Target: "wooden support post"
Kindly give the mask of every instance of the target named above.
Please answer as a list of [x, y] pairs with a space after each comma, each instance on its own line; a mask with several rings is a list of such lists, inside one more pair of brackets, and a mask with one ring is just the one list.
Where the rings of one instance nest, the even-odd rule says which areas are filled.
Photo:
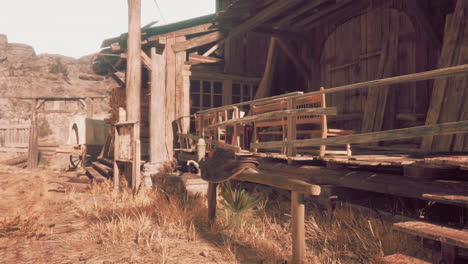
[[[241, 128], [240, 124], [235, 124], [234, 127], [232, 143], [231, 144], [237, 147], [240, 147], [240, 132]], [[239, 108], [235, 107], [233, 111], [233, 119], [235, 120], [240, 119], [240, 112]]]
[[217, 196], [217, 188], [218, 184], [216, 183], [209, 183], [207, 195], [208, 205], [208, 219], [210, 223], [214, 223], [216, 219]]
[[38, 168], [38, 144], [37, 123], [37, 110], [35, 106], [36, 102], [33, 106], [33, 110], [31, 124], [29, 140], [28, 165], [29, 169], [33, 170]]
[[[297, 118], [296, 116], [288, 116], [287, 119], [287, 141], [296, 140], [297, 135], [296, 131], [297, 129], [296, 125], [297, 126], [296, 122]], [[295, 156], [297, 152], [297, 149], [293, 146], [292, 146], [287, 147], [288, 164], [292, 164], [293, 160], [288, 158]], [[288, 99], [288, 110], [294, 110], [296, 109], [295, 100], [293, 99]]]
[[132, 144], [134, 153], [133, 154], [133, 165], [131, 171], [131, 179], [132, 189], [136, 191], [140, 183], [140, 147], [140, 133], [139, 133], [141, 105], [141, 76], [142, 72], [141, 57], [141, 0], [128, 0], [128, 23], [127, 58], [126, 85], [126, 101], [127, 121], [138, 122], [135, 124]]
[[166, 64], [164, 56], [156, 53], [156, 49], [154, 46], [151, 50], [151, 65], [152, 69], [151, 76], [150, 122], [150, 162], [153, 164], [164, 162], [169, 159], [165, 144], [165, 135], [166, 133], [165, 124], [166, 103], [165, 99], [166, 93], [165, 88], [165, 68]]
[[126, 101], [127, 121], [140, 121], [140, 104], [141, 82], [141, 9], [141, 0], [128, 0], [128, 13], [129, 17], [128, 34], [128, 39], [127, 43], [128, 47], [127, 56], [128, 56], [126, 74]]
[[[328, 132], [327, 117], [326, 115], [322, 115], [321, 118], [321, 138], [325, 138], [325, 140], [328, 136]], [[322, 157], [324, 157], [326, 152], [326, 145], [321, 145], [320, 148], [319, 156]], [[321, 94], [321, 107], [324, 108], [326, 107], [326, 98], [325, 94]], [[319, 91], [323, 91], [325, 87], [321, 87]]]
[[292, 264], [300, 264], [304, 263], [305, 257], [305, 247], [306, 249], [305, 240], [305, 216], [304, 195], [295, 191], [291, 191], [291, 202], [292, 240]]
[[117, 127], [114, 127], [114, 152], [113, 171], [113, 176], [114, 192], [118, 192], [119, 191], [120, 177], [120, 172], [119, 167], [117, 161], [119, 153], [119, 135]]
[[137, 123], [134, 126], [134, 130], [132, 145], [133, 143], [133, 150], [134, 150], [133, 154], [132, 175], [132, 188], [134, 192], [136, 192], [140, 186], [141, 182], [141, 152], [140, 131], [140, 125], [141, 124]]

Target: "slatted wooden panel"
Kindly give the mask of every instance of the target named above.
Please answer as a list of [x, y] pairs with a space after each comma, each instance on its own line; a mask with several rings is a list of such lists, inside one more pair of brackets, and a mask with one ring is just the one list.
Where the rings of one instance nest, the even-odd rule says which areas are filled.
[[19, 148], [28, 147], [30, 129], [30, 125], [11, 125], [7, 126], [0, 126], [0, 147], [13, 148]]
[[[322, 84], [327, 88], [382, 78], [382, 73], [379, 73], [379, 63], [385, 40], [392, 29], [389, 25], [398, 25], [399, 30], [398, 39], [398, 55], [395, 75], [401, 75], [427, 70], [427, 53], [417, 52], [418, 46], [427, 47], [428, 40], [424, 33], [417, 33], [408, 15], [398, 9], [380, 8], [350, 20], [337, 28], [328, 38], [325, 43], [321, 59]], [[427, 98], [430, 89], [427, 82], [422, 83], [410, 83], [390, 88], [387, 100], [388, 107], [385, 111], [383, 126], [388, 129], [405, 127], [409, 125], [396, 122], [395, 118], [399, 113], [425, 115], [428, 105], [427, 100], [422, 100], [418, 98]], [[338, 108], [338, 113], [356, 113], [363, 114], [367, 98], [367, 90], [361, 89], [327, 96], [327, 103]], [[338, 124], [340, 128], [360, 130], [363, 125], [358, 121], [349, 122], [345, 121]]]

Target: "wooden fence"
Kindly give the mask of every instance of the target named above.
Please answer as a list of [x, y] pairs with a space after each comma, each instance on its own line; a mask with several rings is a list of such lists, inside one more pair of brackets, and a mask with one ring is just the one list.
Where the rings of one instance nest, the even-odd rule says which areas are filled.
[[26, 152], [28, 151], [30, 131], [31, 125], [17, 124], [19, 125], [10, 125], [0, 126], [0, 151], [15, 152]]

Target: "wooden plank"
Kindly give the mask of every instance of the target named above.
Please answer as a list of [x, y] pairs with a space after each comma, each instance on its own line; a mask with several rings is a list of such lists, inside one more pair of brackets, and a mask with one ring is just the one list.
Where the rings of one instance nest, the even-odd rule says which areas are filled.
[[142, 49], [141, 54], [141, 60], [143, 64], [149, 72], [150, 71], [152, 70], [152, 66], [151, 59]]
[[[388, 85], [426, 80], [442, 78], [449, 76], [453, 76], [468, 73], [468, 64], [450, 67], [434, 70], [411, 74], [375, 80], [342, 86], [326, 89], [323, 91], [316, 91], [302, 94], [295, 97], [325, 94], [347, 91], [357, 89], [368, 88], [372, 88], [377, 89], [380, 87], [384, 87]], [[267, 98], [269, 103], [280, 101], [284, 100], [284, 98], [279, 97], [275, 98]]]
[[396, 230], [407, 233], [417, 236], [427, 238], [433, 240], [439, 241], [447, 244], [464, 248], [468, 248], [468, 231], [444, 227], [437, 225], [424, 222], [414, 221], [409, 221], [407, 222], [397, 223], [392, 227]]
[[150, 121], [150, 163], [155, 164], [169, 160], [168, 154], [166, 150], [165, 141], [160, 139], [166, 138], [165, 120], [166, 106], [165, 95], [166, 97], [165, 82], [166, 75], [165, 74], [166, 63], [164, 55], [156, 53], [156, 48], [151, 48], [151, 61], [152, 69], [151, 76]]
[[166, 99], [165, 97], [166, 109], [165, 123], [166, 135], [165, 141], [167, 144], [168, 155], [169, 157], [173, 156], [173, 147], [174, 137], [172, 123], [176, 118], [176, 80], [176, 56], [172, 49], [172, 45], [176, 43], [174, 38], [168, 38], [166, 41], [166, 48], [164, 52], [166, 59]]
[[194, 48], [202, 46], [206, 44], [214, 42], [218, 40], [222, 37], [221, 33], [219, 31], [215, 31], [215, 32], [210, 33], [197, 37], [181, 42], [176, 43], [172, 45], [172, 47], [173, 51], [177, 53], [178, 52], [185, 51]]
[[[440, 67], [446, 67], [454, 64], [454, 60], [456, 60], [458, 49], [462, 46], [460, 37], [466, 20], [465, 13], [466, 1], [457, 1], [457, 5], [454, 14], [450, 16], [447, 16], [445, 28], [444, 39], [441, 55], [438, 63]], [[431, 98], [431, 102], [428, 111], [426, 119], [426, 124], [428, 125], [437, 123], [439, 121], [439, 117], [442, 110], [445, 95], [448, 84], [448, 78], [444, 78], [435, 81]], [[434, 137], [431, 136], [423, 138], [421, 146], [422, 149], [428, 151], [432, 149]]]
[[298, 147], [310, 147], [324, 145], [341, 145], [357, 143], [362, 143], [402, 139], [420, 137], [430, 135], [441, 135], [461, 133], [468, 133], [468, 121], [458, 121], [460, 122], [447, 123], [399, 129], [376, 132], [344, 136], [340, 137], [321, 139], [322, 138], [290, 141], [275, 141], [269, 142], [253, 143], [251, 147], [258, 148], [273, 148], [293, 146]]
[[207, 72], [195, 70], [193, 71], [192, 72], [192, 77], [196, 79], [218, 80], [228, 80], [245, 82], [254, 83], [258, 83], [262, 80], [261, 79], [260, 77], [244, 76], [240, 75], [223, 73], [219, 72]]
[[223, 122], [218, 123], [208, 126], [209, 129], [217, 128], [218, 127], [232, 125], [240, 123], [245, 123], [273, 118], [288, 116], [295, 116], [304, 114], [323, 115], [332, 115], [336, 114], [336, 107], [329, 107], [327, 108], [303, 108], [287, 110], [283, 110], [271, 112], [264, 113], [250, 116], [234, 120], [230, 120]]
[[141, 0], [128, 0], [128, 11], [129, 17], [128, 26], [127, 55], [128, 56], [126, 74], [126, 102], [127, 120], [132, 121], [140, 121], [141, 95]]
[[[258, 168], [262, 173], [267, 174], [270, 172], [281, 176], [314, 184], [321, 185], [331, 185], [372, 192], [388, 194], [405, 197], [427, 200], [431, 201], [431, 197], [427, 197], [428, 194], [463, 196], [468, 193], [468, 187], [463, 182], [453, 181], [429, 181], [398, 176], [398, 175], [380, 173], [365, 171], [355, 171], [343, 169], [331, 169], [318, 166], [293, 166], [280, 163], [274, 163], [262, 162]], [[441, 200], [438, 202], [463, 206], [467, 206], [466, 202], [459, 203], [457, 200]]]
[[305, 237], [305, 213], [304, 194], [301, 194], [295, 191], [291, 191], [291, 214], [292, 236], [292, 264], [300, 264], [304, 263], [305, 259], [306, 248]]
[[190, 53], [189, 56], [189, 60], [201, 63], [217, 63], [221, 61], [221, 59], [213, 57], [199, 55], [195, 53]]
[[227, 109], [231, 109], [234, 107], [238, 107], [246, 105], [255, 105], [260, 104], [269, 103], [276, 100], [276, 99], [280, 99], [277, 101], [284, 101], [287, 97], [292, 97], [303, 94], [303, 92], [291, 92], [293, 93], [281, 94], [283, 95], [274, 96], [266, 98], [262, 98], [244, 102], [236, 104], [233, 104], [215, 108], [213, 108], [197, 112], [200, 114], [204, 114], [206, 113], [219, 111]]
[[400, 254], [395, 254], [387, 256], [386, 256], [381, 259], [383, 263], [384, 264], [430, 264], [430, 263], [425, 261], [408, 256]]
[[302, 0], [286, 0], [282, 1], [278, 1], [274, 2], [270, 5], [260, 11], [254, 16], [250, 18], [246, 21], [231, 30], [228, 35], [225, 39], [223, 39], [206, 52], [205, 52], [204, 56], [208, 56], [218, 49], [219, 47], [223, 45], [228, 41], [245, 33], [253, 29], [259, 25], [270, 20], [288, 9], [295, 4], [300, 2]]
[[[326, 115], [322, 115], [321, 118], [321, 138], [324, 139], [328, 138], [328, 131], [327, 117]], [[325, 145], [321, 145], [320, 147], [319, 156], [321, 157], [325, 156], [326, 151], [326, 147]], [[321, 97], [321, 106], [322, 108], [326, 108], [326, 99], [325, 94], [322, 94]], [[325, 87], [321, 87], [320, 90], [323, 91]]]
[[[184, 71], [184, 64], [186, 57], [186, 52], [182, 51], [176, 53], [175, 68], [176, 72], [175, 81], [175, 85], [176, 93], [175, 91], [176, 100], [175, 98], [176, 108], [176, 119], [186, 116], [190, 116], [190, 84], [186, 85], [186, 79], [190, 77], [186, 75], [186, 71]], [[188, 132], [189, 120], [181, 120], [181, 128], [183, 133]], [[176, 43], [185, 41], [185, 37], [176, 37]]]
[[321, 187], [318, 185], [308, 183], [304, 181], [292, 179], [288, 178], [283, 175], [278, 174], [270, 171], [266, 171], [251, 169], [246, 169], [234, 178], [235, 180], [245, 181], [263, 184], [282, 189], [289, 190], [299, 193], [304, 194], [308, 194], [314, 196], [320, 195], [321, 191]]
[[[396, 71], [395, 67], [398, 54], [399, 19], [399, 12], [390, 12], [391, 16], [386, 16], [389, 21], [384, 21], [385, 26], [388, 27], [384, 36], [385, 38], [379, 62], [378, 71], [378, 78], [392, 77]], [[381, 131], [387, 102], [387, 98], [389, 87], [385, 86], [378, 89], [369, 89], [364, 110], [364, 115], [361, 130], [362, 133], [377, 131]], [[386, 15], [389, 12], [385, 12]]]
[[264, 72], [263, 77], [260, 83], [254, 99], [257, 99], [266, 97], [270, 95], [274, 71], [274, 65], [276, 45], [276, 38], [271, 36], [268, 51], [267, 60], [266, 60]]
[[152, 42], [162, 38], [174, 37], [190, 35], [195, 34], [202, 33], [215, 30], [213, 28], [213, 24], [211, 23], [208, 23], [204, 24], [179, 30], [163, 34], [152, 36], [148, 38], [147, 39], [148, 42]]

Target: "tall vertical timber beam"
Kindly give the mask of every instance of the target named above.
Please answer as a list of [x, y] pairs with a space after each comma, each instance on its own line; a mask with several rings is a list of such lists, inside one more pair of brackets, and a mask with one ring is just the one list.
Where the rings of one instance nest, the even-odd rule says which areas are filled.
[[[128, 0], [128, 37], [126, 80], [126, 99], [127, 121], [138, 122], [135, 126], [139, 126], [141, 108], [141, 76], [142, 72], [141, 67], [141, 0]], [[140, 181], [140, 166], [136, 162], [139, 158], [140, 154], [137, 147], [135, 147], [133, 168], [131, 171], [132, 175], [132, 187], [135, 191], [139, 187]], [[138, 146], [140, 138], [134, 138], [132, 144]], [[135, 129], [139, 131], [139, 127]]]

